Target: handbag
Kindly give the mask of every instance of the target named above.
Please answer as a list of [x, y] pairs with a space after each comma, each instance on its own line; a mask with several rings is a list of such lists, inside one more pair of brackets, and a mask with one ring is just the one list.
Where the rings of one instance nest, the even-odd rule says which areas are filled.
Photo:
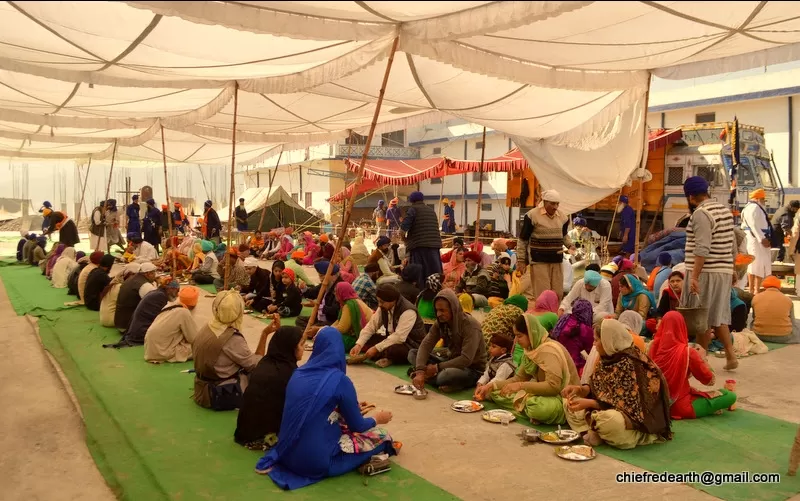
[[237, 409], [241, 406], [243, 394], [238, 373], [234, 378], [222, 382], [218, 384], [210, 384], [207, 386], [209, 394], [210, 404], [210, 408], [217, 411], [224, 411]]

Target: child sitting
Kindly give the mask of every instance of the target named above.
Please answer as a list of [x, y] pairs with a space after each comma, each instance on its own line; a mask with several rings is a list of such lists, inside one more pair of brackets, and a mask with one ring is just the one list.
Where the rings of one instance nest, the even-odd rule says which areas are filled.
[[480, 401], [485, 399], [494, 389], [493, 383], [506, 380], [513, 376], [516, 370], [512, 355], [514, 340], [510, 337], [499, 334], [493, 334], [490, 340], [489, 351], [490, 359], [484, 373], [477, 383], [474, 395], [474, 399]]
[[284, 286], [282, 293], [277, 294], [274, 303], [267, 308], [268, 313], [278, 313], [282, 318], [293, 317], [300, 315], [302, 308], [302, 295], [295, 283], [295, 275], [293, 270], [289, 269], [283, 269], [281, 279]]

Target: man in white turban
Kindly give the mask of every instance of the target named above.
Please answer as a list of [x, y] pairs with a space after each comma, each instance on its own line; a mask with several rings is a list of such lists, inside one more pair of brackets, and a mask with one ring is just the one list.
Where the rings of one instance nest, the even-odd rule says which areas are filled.
[[518, 252], [517, 275], [522, 276], [529, 263], [534, 297], [538, 297], [543, 292], [547, 290], [553, 290], [557, 295], [559, 299], [563, 297], [563, 247], [566, 246], [572, 253], [576, 249], [567, 235], [568, 224], [569, 220], [568, 215], [558, 210], [561, 197], [557, 191], [551, 189], [543, 192], [541, 203], [525, 215], [517, 246]]

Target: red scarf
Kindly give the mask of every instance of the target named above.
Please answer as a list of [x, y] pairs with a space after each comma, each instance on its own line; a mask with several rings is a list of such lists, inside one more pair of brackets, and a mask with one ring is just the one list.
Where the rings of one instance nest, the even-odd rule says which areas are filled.
[[649, 349], [649, 356], [661, 370], [668, 384], [671, 402], [675, 402], [680, 398], [690, 393], [691, 389], [688, 378], [689, 351], [687, 327], [682, 315], [676, 311], [670, 311], [662, 319], [657, 332]]

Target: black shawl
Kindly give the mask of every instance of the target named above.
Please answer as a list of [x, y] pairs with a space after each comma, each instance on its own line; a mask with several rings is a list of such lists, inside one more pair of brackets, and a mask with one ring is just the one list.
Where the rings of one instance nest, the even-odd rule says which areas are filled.
[[244, 393], [237, 420], [237, 426], [234, 436], [236, 442], [242, 445], [263, 440], [266, 435], [273, 433], [277, 434], [280, 428], [284, 405], [286, 389], [290, 378], [297, 367], [295, 351], [302, 337], [303, 331], [295, 326], [283, 326], [278, 329], [270, 341], [267, 354], [263, 357], [250, 375], [248, 385]]

